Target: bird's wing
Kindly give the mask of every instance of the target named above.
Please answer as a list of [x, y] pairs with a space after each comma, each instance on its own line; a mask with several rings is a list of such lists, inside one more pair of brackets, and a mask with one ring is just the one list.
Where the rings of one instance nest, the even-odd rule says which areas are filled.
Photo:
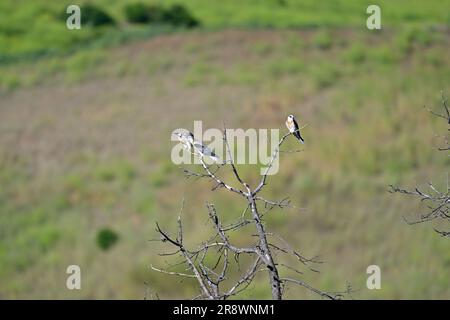
[[211, 149], [197, 141], [196, 140], [193, 144], [194, 146], [198, 151], [200, 153], [203, 155], [209, 156], [213, 158], [217, 158], [216, 154]]
[[294, 125], [293, 135], [303, 143], [304, 141], [304, 139], [302, 138], [300, 133], [298, 124], [294, 118], [293, 121], [293, 127]]
[[296, 118], [293, 118], [293, 122], [294, 130], [297, 131], [299, 130], [299, 128], [298, 124], [295, 119]]
[[195, 148], [200, 152], [203, 154], [208, 154], [209, 149], [204, 145], [197, 141], [194, 141], [193, 144], [194, 148]]

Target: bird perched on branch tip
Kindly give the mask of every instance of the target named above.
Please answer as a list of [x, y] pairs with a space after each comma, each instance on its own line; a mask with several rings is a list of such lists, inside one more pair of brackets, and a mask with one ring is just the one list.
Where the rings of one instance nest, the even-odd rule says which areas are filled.
[[302, 143], [304, 143], [305, 142], [300, 133], [299, 127], [298, 124], [293, 115], [289, 115], [287, 118], [286, 123], [286, 125], [289, 131], [290, 132]]
[[196, 155], [202, 157], [208, 157], [212, 159], [213, 161], [218, 162], [220, 158], [216, 155], [214, 151], [209, 148], [198, 141], [194, 139], [194, 135], [190, 132], [188, 131], [187, 133], [183, 133], [179, 132], [175, 133], [185, 149], [192, 152]]

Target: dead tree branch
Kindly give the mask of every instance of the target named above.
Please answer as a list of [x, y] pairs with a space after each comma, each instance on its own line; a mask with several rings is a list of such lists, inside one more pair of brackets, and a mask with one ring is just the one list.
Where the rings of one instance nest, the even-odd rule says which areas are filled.
[[[160, 237], [160, 241], [167, 243], [176, 248], [176, 251], [163, 255], [181, 255], [188, 272], [181, 272], [163, 269], [151, 266], [152, 270], [166, 274], [196, 279], [200, 288], [200, 293], [195, 299], [203, 298], [210, 299], [225, 299], [238, 294], [248, 288], [259, 272], [266, 273], [269, 281], [272, 298], [277, 300], [282, 299], [286, 284], [296, 284], [324, 298], [337, 299], [338, 295], [320, 290], [299, 279], [294, 279], [280, 276], [279, 266], [284, 267], [300, 275], [304, 273], [300, 269], [275, 261], [277, 254], [293, 256], [304, 266], [313, 271], [318, 271], [309, 265], [319, 263], [315, 258], [309, 259], [304, 257], [295, 250], [282, 238], [266, 231], [266, 227], [263, 219], [264, 215], [275, 208], [293, 208], [288, 197], [277, 201], [266, 199], [258, 195], [267, 183], [267, 177], [275, 160], [279, 156], [282, 143], [293, 133], [287, 133], [281, 138], [271, 156], [269, 164], [257, 186], [253, 188], [243, 180], [233, 161], [227, 135], [227, 130], [224, 124], [223, 135], [223, 140], [229, 160], [213, 169], [214, 165], [208, 166], [200, 156], [200, 162], [203, 170], [199, 172], [184, 170], [185, 176], [211, 180], [214, 184], [213, 191], [221, 189], [237, 195], [247, 203], [239, 221], [224, 225], [214, 204], [207, 202], [206, 207], [209, 219], [212, 224], [214, 233], [212, 237], [194, 249], [187, 249], [183, 243], [183, 230], [181, 217], [183, 205], [178, 218], [178, 232], [175, 238], [170, 235], [156, 224], [156, 230]], [[235, 245], [230, 239], [231, 232], [239, 231], [249, 225], [253, 225], [256, 231], [255, 237], [256, 241], [244, 247]], [[232, 262], [241, 270], [240, 256], [247, 256], [246, 261], [250, 261], [245, 271], [237, 279], [231, 274], [230, 269]], [[219, 176], [220, 171], [223, 167], [228, 167], [236, 181], [241, 187], [234, 186]], [[264, 208], [261, 212], [260, 206]]]
[[[416, 224], [436, 220], [440, 220], [440, 222], [450, 222], [450, 189], [448, 185], [448, 176], [447, 179], [447, 185], [443, 190], [439, 190], [432, 182], [428, 183], [429, 191], [424, 191], [418, 187], [416, 187], [410, 190], [390, 185], [389, 193], [398, 193], [413, 197], [417, 199], [426, 206], [426, 212], [420, 213], [418, 219], [412, 220], [404, 218], [408, 224]], [[428, 112], [439, 118], [445, 119], [448, 126], [448, 131], [450, 131], [450, 113], [446, 97], [441, 93], [442, 112], [436, 112], [431, 109], [426, 108]], [[447, 146], [438, 148], [439, 151], [443, 151], [450, 150], [448, 135], [445, 139]], [[450, 237], [450, 232], [434, 229], [439, 234], [444, 237]]]

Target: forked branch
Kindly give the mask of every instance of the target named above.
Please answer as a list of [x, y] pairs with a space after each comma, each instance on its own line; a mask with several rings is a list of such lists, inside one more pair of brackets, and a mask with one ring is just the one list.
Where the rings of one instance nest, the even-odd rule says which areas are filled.
[[[181, 272], [163, 269], [152, 266], [153, 270], [166, 274], [190, 278], [196, 278], [200, 288], [200, 294], [194, 298], [219, 299], [225, 299], [238, 294], [248, 288], [258, 273], [266, 273], [269, 278], [269, 282], [273, 299], [282, 299], [285, 287], [288, 283], [298, 285], [324, 298], [337, 299], [340, 295], [322, 291], [301, 280], [280, 276], [279, 266], [285, 267], [299, 275], [304, 274], [300, 269], [276, 261], [277, 254], [293, 256], [300, 262], [300, 266], [306, 267], [312, 271], [316, 271], [310, 264], [321, 263], [315, 259], [309, 259], [304, 257], [290, 246], [284, 239], [266, 231], [266, 227], [263, 219], [265, 214], [276, 208], [286, 208], [293, 207], [288, 198], [277, 201], [269, 200], [257, 195], [267, 183], [267, 176], [270, 171], [283, 143], [292, 133], [285, 134], [280, 140], [272, 154], [270, 162], [257, 186], [253, 189], [242, 178], [234, 164], [227, 138], [227, 130], [224, 124], [223, 139], [230, 160], [219, 166], [214, 170], [200, 158], [202, 172], [196, 173], [185, 170], [185, 175], [208, 179], [215, 184], [213, 190], [224, 190], [237, 195], [246, 202], [245, 207], [240, 219], [236, 222], [224, 224], [214, 204], [207, 202], [206, 207], [209, 219], [213, 227], [213, 235], [194, 249], [187, 249], [183, 243], [183, 228], [181, 219], [182, 207], [178, 220], [178, 235], [174, 238], [164, 231], [156, 223], [156, 230], [160, 236], [160, 241], [167, 243], [175, 247], [176, 251], [165, 255], [181, 255], [183, 264], [187, 267], [187, 272]], [[230, 236], [232, 232], [244, 232], [244, 228], [252, 224], [256, 231], [255, 240], [244, 247], [233, 244]], [[219, 171], [228, 167], [236, 180], [243, 188], [237, 188], [218, 176]], [[246, 259], [247, 265], [244, 272], [237, 276], [233, 275], [230, 270], [233, 263], [241, 271], [241, 255], [247, 256], [250, 260]], [[264, 206], [264, 211], [260, 212], [259, 205]]]

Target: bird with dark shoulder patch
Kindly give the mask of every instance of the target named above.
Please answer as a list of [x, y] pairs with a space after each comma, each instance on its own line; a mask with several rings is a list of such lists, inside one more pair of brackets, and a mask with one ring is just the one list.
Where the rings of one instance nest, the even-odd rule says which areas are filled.
[[289, 115], [287, 118], [286, 123], [286, 125], [289, 131], [290, 132], [302, 143], [304, 143], [305, 142], [300, 133], [298, 124], [293, 115]]

